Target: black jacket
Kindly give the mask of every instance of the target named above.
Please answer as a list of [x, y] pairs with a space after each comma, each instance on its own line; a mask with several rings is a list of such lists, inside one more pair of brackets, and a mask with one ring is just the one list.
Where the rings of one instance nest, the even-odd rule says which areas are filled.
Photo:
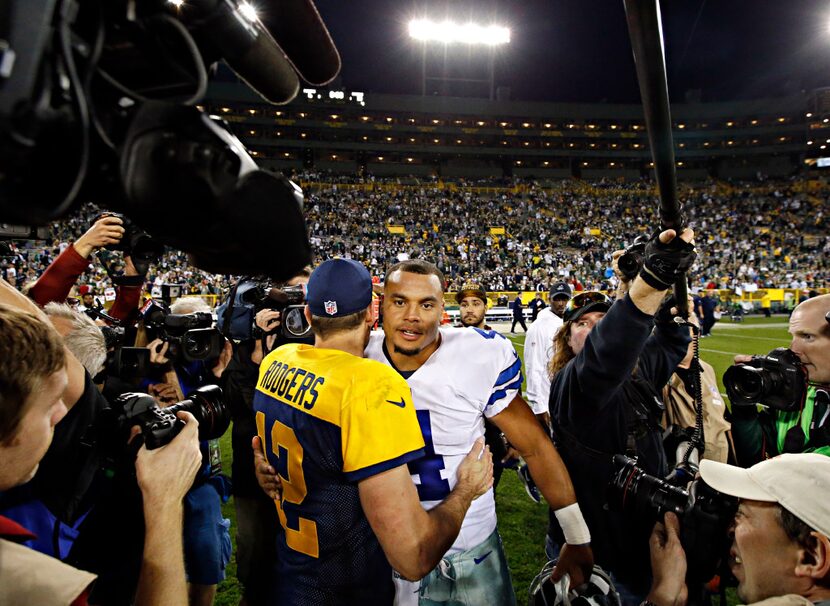
[[[591, 331], [581, 352], [558, 373], [552, 381], [549, 404], [555, 441], [572, 479], [578, 502], [591, 532], [594, 555], [598, 564], [614, 573], [634, 591], [647, 591], [649, 579], [648, 537], [654, 520], [636, 520], [633, 516], [607, 510], [606, 505], [608, 484], [613, 472], [613, 454], [637, 455], [639, 466], [648, 473], [662, 478], [667, 474], [666, 459], [662, 444], [660, 392], [686, 353], [690, 339], [687, 328], [672, 324], [660, 324], [654, 332], [654, 318], [641, 312], [627, 296], [612, 306], [608, 313]], [[561, 544], [561, 531], [551, 514], [551, 537]]]

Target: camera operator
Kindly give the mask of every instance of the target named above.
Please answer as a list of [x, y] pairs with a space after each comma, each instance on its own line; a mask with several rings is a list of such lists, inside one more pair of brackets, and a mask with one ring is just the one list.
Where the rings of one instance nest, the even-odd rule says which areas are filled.
[[[224, 580], [226, 567], [231, 555], [230, 522], [222, 516], [221, 505], [229, 497], [230, 487], [226, 476], [222, 475], [218, 440], [201, 443], [203, 464], [194, 484], [185, 497], [184, 541], [186, 566], [191, 606], [208, 605], [213, 603], [218, 583]], [[230, 342], [225, 341], [224, 348], [218, 358], [213, 360], [172, 360], [167, 357], [170, 345], [159, 338], [149, 343], [152, 371], [143, 383], [149, 392], [163, 404], [170, 404], [183, 399], [183, 394], [205, 385], [218, 384], [219, 378], [230, 360], [232, 353]], [[180, 297], [170, 307], [170, 314], [182, 315], [212, 312], [206, 301], [198, 297]]]
[[[41, 461], [49, 449], [55, 427], [76, 406], [84, 390], [84, 369], [66, 349], [58, 335], [35, 305], [4, 281], [0, 281], [0, 368], [2, 391], [0, 399], [0, 489], [4, 491], [35, 478]], [[168, 446], [150, 451], [142, 446], [136, 460], [136, 471], [146, 516], [143, 557], [136, 604], [182, 604], [186, 599], [181, 543], [170, 538], [181, 534], [182, 499], [198, 467], [197, 424], [189, 414], [181, 413], [186, 426]], [[23, 528], [0, 516], [0, 604], [85, 604], [94, 576], [16, 544], [32, 536]]]
[[[789, 331], [792, 336], [790, 350], [797, 356], [806, 372], [808, 384], [802, 402], [792, 402], [791, 410], [782, 410], [780, 406], [771, 405], [759, 412], [756, 405], [732, 406], [732, 423], [737, 461], [741, 466], [746, 467], [765, 459], [783, 453], [815, 452], [830, 456], [830, 397], [830, 324], [825, 317], [830, 311], [830, 295], [822, 295], [806, 300], [797, 306], [790, 317]], [[736, 356], [735, 363], [747, 363], [752, 361], [752, 356]], [[785, 400], [801, 399], [797, 396]]]
[[[772, 606], [828, 606], [830, 602], [830, 499], [830, 458], [810, 452], [810, 454], [785, 454], [744, 469], [712, 461], [701, 461], [700, 472], [703, 481], [719, 492], [739, 498], [739, 505], [730, 532], [732, 543], [729, 553], [729, 566], [738, 583], [737, 593], [742, 603]], [[665, 522], [655, 525], [650, 542], [653, 583], [645, 603], [657, 606], [681, 606], [686, 603], [687, 589], [685, 582], [687, 560], [680, 538], [680, 526], [676, 514], [665, 513]]]
[[[105, 215], [100, 218], [75, 242], [64, 250], [48, 267], [26, 294], [42, 307], [51, 302], [61, 303], [65, 301], [72, 287], [88, 268], [90, 255], [99, 248], [118, 244], [125, 233], [122, 219], [112, 215]], [[133, 263], [130, 255], [124, 254], [125, 266], [124, 275], [137, 284], [118, 285], [116, 299], [109, 311], [109, 315], [120, 320], [126, 319], [136, 312], [143, 287], [141, 276]], [[82, 293], [84, 307], [88, 308], [94, 306], [94, 295], [90, 292]]]
[[[573, 481], [577, 497], [593, 537], [597, 563], [614, 575], [616, 585], [625, 604], [638, 603], [648, 590], [647, 541], [651, 527], [608, 510], [605, 506], [606, 488], [613, 472], [612, 455], [624, 453], [638, 458], [638, 462], [652, 474], [665, 478], [667, 465], [662, 443], [660, 391], [686, 353], [689, 337], [688, 330], [672, 321], [671, 312], [664, 300], [667, 290], [694, 261], [693, 231], [686, 229], [678, 238], [672, 229], [656, 235], [645, 245], [643, 266], [627, 294], [612, 306], [610, 300], [599, 292], [582, 292], [573, 297], [566, 307], [563, 326], [556, 335], [551, 363], [550, 413], [555, 441]], [[563, 536], [552, 518], [547, 548], [549, 558], [554, 558]]]
[[[277, 531], [279, 524], [273, 500], [267, 497], [259, 487], [254, 472], [254, 453], [251, 442], [257, 434], [255, 415], [252, 405], [261, 361], [270, 351], [290, 342], [283, 331], [278, 330], [282, 321], [282, 311], [266, 308], [257, 310], [253, 322], [255, 327], [252, 332], [250, 315], [245, 316], [245, 326], [240, 326], [240, 337], [251, 331], [251, 338], [243, 339], [236, 345], [234, 355], [221, 377], [221, 383], [227, 404], [233, 417], [232, 436], [232, 489], [237, 519], [237, 576], [244, 589], [244, 599], [248, 606], [256, 606], [267, 603], [271, 573], [276, 562]], [[312, 270], [307, 267], [281, 286], [307, 285]], [[313, 335], [310, 336], [302, 342], [313, 344]], [[261, 450], [257, 442], [256, 449]]]

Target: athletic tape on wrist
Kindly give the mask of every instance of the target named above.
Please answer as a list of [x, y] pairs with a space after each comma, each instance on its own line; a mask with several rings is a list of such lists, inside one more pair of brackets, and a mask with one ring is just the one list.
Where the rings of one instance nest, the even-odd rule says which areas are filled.
[[578, 504], [575, 503], [554, 511], [555, 515], [564, 535], [566, 543], [572, 545], [584, 545], [590, 543], [591, 538], [589, 530], [585, 522]]

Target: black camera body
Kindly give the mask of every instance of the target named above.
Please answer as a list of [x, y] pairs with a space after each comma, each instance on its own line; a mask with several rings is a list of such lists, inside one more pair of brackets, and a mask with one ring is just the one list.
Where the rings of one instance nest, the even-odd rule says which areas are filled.
[[608, 487], [608, 508], [642, 519], [662, 520], [664, 512], [674, 512], [681, 520], [681, 541], [688, 561], [687, 578], [689, 582], [704, 583], [714, 576], [727, 553], [730, 543], [728, 531], [737, 509], [738, 499], [715, 491], [699, 478], [688, 484], [688, 489], [650, 475], [638, 467], [636, 460], [622, 455], [614, 455], [615, 471]]
[[625, 281], [631, 281], [637, 276], [643, 266], [644, 260], [645, 246], [648, 240], [647, 236], [643, 234], [636, 237], [633, 242], [617, 260], [619, 270]]
[[160, 339], [169, 344], [166, 356], [175, 363], [181, 361], [189, 362], [199, 360], [203, 361], [218, 358], [224, 347], [225, 341], [220, 331], [212, 327], [213, 323], [212, 313], [206, 312], [196, 312], [189, 314], [171, 314], [165, 305], [155, 300], [150, 300], [142, 309], [141, 314], [149, 337]]
[[139, 273], [145, 274], [150, 264], [159, 262], [165, 251], [165, 246], [151, 235], [139, 227], [123, 214], [112, 212], [105, 212], [98, 216], [95, 221], [108, 216], [120, 218], [125, 231], [120, 241], [116, 244], [106, 246], [106, 250], [122, 252], [125, 256], [130, 256]]
[[269, 281], [260, 281], [240, 295], [241, 303], [254, 305], [254, 315], [263, 309], [271, 309], [281, 312], [281, 321], [278, 330], [283, 338], [290, 341], [306, 340], [310, 332], [310, 326], [305, 318], [304, 311], [306, 296], [306, 285], [298, 285], [275, 287]]
[[750, 362], [731, 366], [722, 377], [731, 404], [739, 406], [762, 404], [774, 409], [785, 411], [797, 410], [806, 395], [807, 383], [807, 372], [797, 355], [787, 348], [776, 348], [766, 355], [753, 356]]
[[213, 384], [192, 391], [185, 400], [165, 408], [160, 407], [152, 396], [142, 393], [125, 393], [114, 400], [110, 407], [110, 417], [117, 427], [116, 435], [127, 436], [133, 426], [139, 426], [147, 449], [156, 449], [171, 442], [186, 424], [175, 415], [180, 411], [190, 412], [199, 423], [199, 441], [215, 439], [221, 437], [229, 426], [231, 418], [230, 411], [224, 403], [222, 390]]

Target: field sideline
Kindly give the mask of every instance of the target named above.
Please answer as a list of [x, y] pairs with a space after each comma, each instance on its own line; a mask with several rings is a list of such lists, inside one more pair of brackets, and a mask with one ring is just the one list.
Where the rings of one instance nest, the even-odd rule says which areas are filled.
[[[527, 496], [515, 473], [510, 470], [506, 470], [499, 485], [496, 497], [500, 532], [503, 537], [518, 603], [522, 605], [527, 602], [527, 590], [531, 581], [545, 563], [543, 545], [547, 519], [546, 507], [532, 502]], [[771, 318], [751, 317], [736, 325], [724, 320], [716, 324], [712, 336], [700, 341], [701, 357], [714, 367], [722, 393], [724, 390], [720, 379], [736, 354], [764, 354], [776, 347], [788, 346], [787, 316], [775, 316]], [[236, 580], [235, 553], [226, 571], [226, 580], [220, 584], [215, 601], [216, 606], [237, 606], [240, 598], [240, 587]], [[230, 473], [231, 465], [230, 431], [221, 440], [223, 467], [226, 473]], [[231, 500], [223, 506], [224, 515], [232, 520], [232, 538], [235, 550], [236, 542], [234, 534], [236, 526], [235, 511]], [[513, 342], [520, 357], [523, 357], [524, 333], [514, 335], [504, 334]]]

